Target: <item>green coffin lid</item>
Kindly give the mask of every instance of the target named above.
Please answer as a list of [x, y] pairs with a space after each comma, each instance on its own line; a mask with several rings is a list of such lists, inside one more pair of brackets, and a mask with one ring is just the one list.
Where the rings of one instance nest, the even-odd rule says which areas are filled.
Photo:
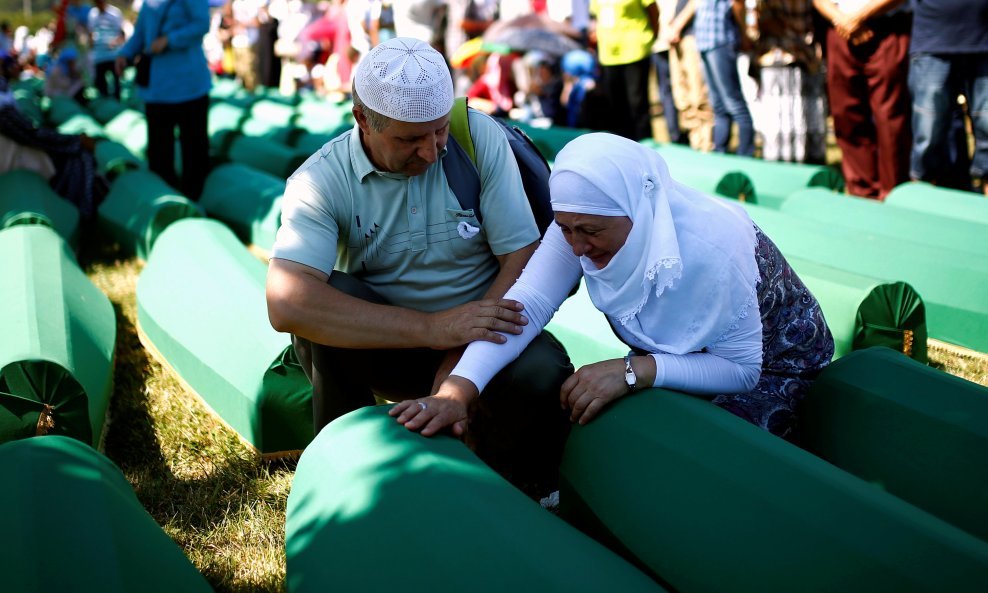
[[140, 157], [145, 157], [147, 145], [147, 123], [143, 113], [134, 109], [126, 109], [118, 114], [104, 125], [106, 137], [122, 144], [132, 153]]
[[565, 347], [572, 363], [577, 370], [584, 365], [614, 358], [620, 358], [627, 354], [630, 349], [614, 333], [604, 314], [597, 309], [592, 302], [582, 281], [579, 290], [565, 301], [546, 327]]
[[517, 121], [505, 121], [509, 126], [516, 127], [528, 135], [545, 159], [551, 161], [555, 159], [559, 151], [572, 140], [584, 134], [593, 132], [593, 130], [563, 127], [537, 128]]
[[800, 258], [877, 279], [906, 282], [921, 295], [926, 307], [928, 334], [933, 338], [988, 353], [988, 271], [984, 271], [988, 261], [984, 258], [972, 258], [970, 254], [918, 244], [904, 239], [892, 239], [835, 226], [828, 226], [753, 205], [745, 205], [754, 221], [776, 244], [787, 257]]
[[988, 254], [988, 226], [971, 221], [930, 215], [924, 212], [892, 207], [876, 200], [855, 197], [817, 189], [811, 189], [794, 193], [779, 209], [784, 213], [810, 220], [822, 225], [835, 225], [897, 239], [905, 238], [914, 243], [946, 248], [981, 256]]
[[243, 123], [248, 117], [248, 111], [243, 107], [223, 102], [218, 102], [210, 105], [208, 116], [208, 133], [211, 139], [216, 134], [221, 132], [228, 131], [238, 132], [241, 130]]
[[295, 358], [289, 335], [274, 331], [268, 319], [265, 296], [266, 266], [251, 255], [226, 226], [214, 220], [194, 219], [176, 222], [162, 234], [139, 278], [137, 289], [138, 320], [141, 332], [153, 349], [221, 419], [261, 453], [271, 455], [303, 449], [312, 438], [311, 387]]
[[201, 208], [177, 192], [152, 172], [145, 170], [137, 170], [121, 174], [112, 182], [110, 190], [98, 211], [101, 226], [126, 252], [135, 254], [146, 260], [158, 236], [167, 226], [177, 220], [205, 215]]
[[51, 96], [46, 116], [49, 122], [56, 127], [66, 122], [74, 116], [85, 114], [87, 113], [86, 109], [71, 97], [63, 96]]
[[127, 109], [125, 105], [113, 98], [109, 97], [97, 97], [90, 101], [86, 107], [95, 120], [104, 125], [109, 122], [122, 112]]
[[[706, 176], [720, 180], [729, 172], [739, 172], [749, 179], [757, 196], [757, 203], [772, 208], [778, 208], [790, 194], [808, 187], [818, 187], [841, 192], [844, 187], [843, 176], [835, 169], [827, 166], [774, 162], [727, 154], [698, 152], [684, 146], [673, 144], [659, 144], [652, 141], [641, 142], [656, 149], [668, 163], [671, 175], [675, 179], [688, 184], [686, 179], [702, 179]], [[726, 195], [722, 192], [711, 192]]]
[[89, 115], [85, 113], [81, 113], [72, 116], [62, 123], [56, 128], [59, 133], [69, 135], [85, 134], [91, 137], [100, 138], [106, 135], [105, 129], [94, 119]]
[[214, 168], [207, 178], [199, 202], [209, 215], [227, 224], [242, 241], [268, 251], [272, 248], [280, 223], [282, 198], [285, 187], [285, 180], [243, 164], [231, 163]]
[[253, 103], [250, 108], [250, 116], [244, 123], [242, 130], [246, 135], [265, 136], [276, 130], [292, 127], [296, 116], [295, 107], [279, 101], [263, 98]]
[[353, 105], [349, 103], [338, 105], [327, 103], [303, 103], [297, 107], [297, 114], [294, 125], [298, 128], [311, 133], [320, 134], [334, 133], [338, 129], [348, 129], [353, 127], [354, 121], [351, 111]]
[[271, 174], [282, 179], [286, 179], [310, 156], [289, 146], [275, 142], [269, 139], [240, 135], [236, 135], [229, 143], [229, 148], [226, 156], [229, 161], [248, 165]]
[[621, 399], [586, 426], [575, 426], [567, 443], [562, 468], [561, 513], [610, 539], [680, 593], [717, 592], [747, 593], [865, 591], [983, 592], [988, 568], [988, 544], [961, 530], [699, 398], [655, 388]]
[[886, 197], [885, 204], [892, 207], [919, 211], [925, 213], [984, 225], [988, 224], [988, 202], [982, 194], [939, 188], [933, 186], [929, 184], [916, 182], [899, 185]]
[[927, 361], [927, 334], [925, 306], [919, 294], [908, 283], [879, 280], [796, 257], [787, 257], [788, 262], [819, 302], [835, 342], [835, 358], [843, 356], [851, 351], [874, 346], [886, 346], [902, 352], [923, 363]]
[[76, 245], [79, 219], [78, 209], [71, 203], [54, 192], [46, 180], [35, 172], [26, 170], [14, 170], [0, 175], [0, 230], [18, 224], [40, 223], [52, 227], [61, 237], [72, 245]]
[[387, 414], [388, 406], [362, 408], [330, 423], [305, 451], [298, 465], [288, 500], [286, 525], [287, 587], [290, 593], [333, 591], [400, 591], [404, 592], [469, 591], [473, 593], [521, 591], [662, 591], [657, 585], [637, 569], [536, 504], [486, 466], [460, 441], [444, 436], [429, 438], [408, 431]]
[[116, 333], [116, 318], [112, 305], [104, 294], [94, 286], [79, 268], [64, 241], [50, 227], [22, 225], [0, 231], [0, 279], [0, 327], [3, 331], [0, 341], [0, 442], [47, 432], [71, 436], [95, 446], [101, 439], [112, 386], [112, 365]]
[[110, 179], [111, 181], [124, 172], [145, 168], [145, 163], [122, 144], [109, 140], [101, 140], [95, 144], [95, 158], [99, 172]]
[[71, 439], [57, 436], [46, 436], [0, 445], [0, 475], [6, 476], [0, 492], [0, 505], [7, 509], [0, 517], [0, 532], [7, 542], [0, 557], [0, 565], [5, 591], [23, 593], [147, 592], [211, 592], [208, 584], [175, 543], [155, 522], [142, 506], [122, 472], [108, 459], [91, 448]]
[[296, 135], [292, 140], [292, 144], [299, 153], [311, 155], [318, 151], [327, 143], [340, 135], [353, 129], [353, 126], [344, 124], [337, 129], [328, 133], [318, 133], [302, 132]]
[[820, 375], [809, 392], [802, 408], [802, 446], [820, 457], [988, 542], [988, 388], [912, 361], [887, 348], [875, 348], [854, 353], [833, 364]]

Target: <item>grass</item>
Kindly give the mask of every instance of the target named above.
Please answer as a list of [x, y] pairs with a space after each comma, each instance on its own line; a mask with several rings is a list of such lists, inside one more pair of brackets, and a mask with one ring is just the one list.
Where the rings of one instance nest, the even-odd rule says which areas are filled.
[[[236, 434], [215, 419], [195, 397], [185, 391], [171, 374], [148, 355], [137, 337], [136, 284], [142, 265], [134, 259], [121, 260], [112, 252], [106, 252], [83, 264], [91, 280], [110, 297], [119, 319], [114, 391], [105, 448], [106, 455], [121, 468], [147, 510], [184, 551], [217, 592], [277, 592], [285, 590], [285, 511], [294, 468], [293, 462], [268, 463], [240, 441]], [[988, 387], [988, 358], [931, 341], [929, 351], [932, 365]]]

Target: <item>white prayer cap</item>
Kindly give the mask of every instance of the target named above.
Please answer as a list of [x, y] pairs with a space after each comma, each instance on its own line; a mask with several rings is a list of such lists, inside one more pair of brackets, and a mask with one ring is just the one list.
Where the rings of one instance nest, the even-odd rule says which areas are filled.
[[442, 55], [425, 42], [413, 38], [397, 37], [376, 46], [359, 63], [354, 76], [354, 87], [361, 100], [368, 108], [389, 118], [404, 122], [418, 123], [436, 120], [448, 114], [453, 106], [453, 86], [450, 73]]

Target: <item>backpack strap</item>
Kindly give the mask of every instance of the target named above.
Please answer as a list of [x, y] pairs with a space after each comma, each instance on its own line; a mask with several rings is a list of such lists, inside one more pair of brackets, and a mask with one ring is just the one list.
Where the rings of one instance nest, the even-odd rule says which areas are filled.
[[457, 98], [452, 109], [446, 155], [442, 159], [442, 164], [448, 185], [456, 197], [462, 210], [472, 210], [479, 223], [483, 222], [479, 206], [481, 186], [472, 136], [469, 127], [466, 98]]

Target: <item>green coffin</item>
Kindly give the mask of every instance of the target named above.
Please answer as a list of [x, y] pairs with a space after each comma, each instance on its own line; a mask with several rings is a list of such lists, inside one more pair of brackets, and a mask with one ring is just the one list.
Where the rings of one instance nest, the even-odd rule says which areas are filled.
[[855, 353], [833, 364], [818, 377], [803, 405], [802, 444], [810, 452], [988, 542], [988, 388], [912, 361], [887, 348], [876, 348]]
[[927, 361], [927, 334], [925, 306], [919, 294], [906, 282], [884, 281], [794, 257], [786, 257], [789, 263], [819, 302], [835, 342], [835, 359], [852, 351], [875, 346], [885, 346], [904, 353], [922, 363]]
[[289, 335], [275, 332], [268, 320], [265, 296], [266, 266], [251, 255], [228, 228], [214, 220], [192, 219], [175, 223], [160, 238], [140, 276], [137, 289], [139, 328], [154, 350], [221, 419], [261, 453], [269, 456], [303, 449], [312, 438], [311, 386], [294, 357]]
[[[844, 187], [843, 177], [836, 169], [824, 166], [765, 161], [758, 159], [718, 153], [702, 153], [680, 145], [672, 144], [660, 144], [650, 141], [642, 142], [656, 149], [667, 162], [673, 178], [689, 185], [688, 180], [701, 180], [708, 177], [721, 181], [728, 173], [736, 172], [744, 175], [750, 180], [757, 195], [757, 203], [772, 208], [778, 208], [792, 193], [808, 187], [820, 187], [835, 191], [842, 191]], [[737, 185], [740, 181], [725, 182], [725, 188]], [[723, 191], [710, 192], [731, 197]], [[710, 191], [702, 187], [702, 191]]]
[[552, 161], [565, 145], [574, 139], [584, 134], [593, 132], [595, 130], [562, 127], [538, 128], [519, 122], [507, 120], [507, 124], [520, 129], [530, 138], [546, 160]]
[[100, 123], [105, 124], [109, 122], [122, 112], [128, 108], [112, 97], [98, 97], [87, 103], [87, 109], [94, 119]]
[[601, 361], [625, 356], [630, 349], [614, 333], [604, 314], [597, 309], [592, 302], [586, 289], [585, 284], [581, 283], [578, 291], [563, 303], [546, 328], [565, 346], [573, 365], [577, 369], [585, 365]]
[[71, 135], [85, 134], [91, 137], [104, 137], [106, 133], [103, 127], [96, 120], [86, 113], [82, 113], [72, 116], [55, 128], [60, 134]]
[[265, 98], [254, 102], [250, 108], [250, 117], [244, 122], [242, 130], [246, 135], [257, 136], [269, 136], [278, 130], [292, 128], [296, 115], [295, 108], [282, 102]]
[[231, 163], [214, 168], [207, 178], [199, 202], [210, 217], [218, 219], [231, 228], [241, 241], [268, 251], [272, 248], [280, 225], [282, 196], [285, 188], [285, 180], [243, 164]]
[[152, 172], [143, 170], [122, 173], [112, 182], [110, 190], [98, 211], [100, 224], [104, 231], [128, 253], [132, 253], [146, 260], [156, 239], [169, 224], [184, 218], [204, 216], [202, 209], [177, 192]]
[[297, 114], [294, 123], [294, 127], [316, 134], [332, 134], [336, 130], [342, 128], [348, 129], [353, 127], [354, 121], [352, 114], [352, 103], [348, 102], [337, 104], [329, 103], [324, 101], [314, 102], [304, 102], [295, 107]]
[[26, 170], [13, 170], [0, 175], [0, 230], [20, 224], [43, 224], [51, 227], [65, 240], [72, 245], [76, 244], [79, 220], [79, 210], [71, 203], [54, 192], [46, 180], [35, 172]]
[[926, 183], [915, 182], [899, 185], [886, 197], [885, 204], [893, 207], [917, 211], [953, 219], [958, 219], [984, 225], [988, 223], [988, 202], [983, 195], [969, 192], [938, 188]]
[[35, 225], [23, 225], [0, 231], [0, 303], [0, 326], [3, 330], [0, 340], [0, 442], [47, 433], [68, 435], [95, 446], [102, 440], [111, 389], [116, 330], [116, 317], [110, 301], [80, 270], [64, 241], [51, 228]]
[[935, 216], [920, 211], [891, 207], [879, 201], [840, 194], [818, 189], [811, 189], [794, 193], [780, 208], [782, 212], [828, 226], [840, 226], [866, 233], [871, 233], [897, 239], [905, 238], [914, 243], [951, 249], [980, 257], [988, 253], [988, 228], [983, 224], [960, 219]]
[[147, 144], [147, 123], [143, 113], [133, 109], [125, 109], [104, 125], [106, 137], [123, 145], [132, 153], [143, 158], [146, 152]]
[[296, 135], [292, 140], [293, 145], [296, 151], [302, 154], [311, 155], [318, 151], [328, 142], [340, 135], [353, 129], [353, 125], [342, 125], [337, 129], [328, 133], [318, 133], [302, 132]]
[[560, 501], [562, 515], [609, 539], [680, 593], [719, 592], [745, 593], [867, 591], [983, 592], [988, 568], [988, 544], [961, 530], [703, 400], [670, 391], [654, 389], [623, 398], [587, 425], [573, 427], [564, 455]]
[[532, 501], [486, 466], [459, 441], [442, 435], [428, 439], [401, 427], [382, 406], [363, 408], [333, 421], [304, 452], [297, 468], [288, 501], [286, 526], [287, 586], [289, 593], [336, 591], [387, 591], [418, 592], [453, 591], [488, 592], [662, 591], [650, 578]]
[[906, 282], [921, 295], [926, 306], [928, 335], [933, 338], [988, 353], [988, 273], [985, 269], [988, 259], [972, 258], [969, 254], [917, 244], [904, 239], [892, 239], [835, 226], [828, 226], [753, 205], [745, 205], [755, 222], [777, 245], [787, 257], [800, 258], [876, 279]]
[[211, 139], [217, 133], [230, 131], [235, 132], [239, 132], [244, 122], [248, 116], [248, 112], [244, 107], [223, 102], [214, 102], [209, 106], [208, 121], [208, 133]]
[[71, 97], [63, 96], [51, 96], [47, 112], [47, 119], [53, 126], [57, 127], [64, 123], [74, 116], [87, 114], [86, 109]]
[[230, 142], [226, 157], [229, 161], [248, 165], [271, 174], [282, 179], [287, 179], [310, 155], [293, 148], [264, 138], [241, 135], [235, 135]]
[[109, 140], [101, 140], [95, 144], [95, 158], [99, 172], [111, 181], [124, 172], [136, 170], [145, 168], [145, 163], [122, 144]]
[[109, 459], [77, 441], [57, 436], [33, 438], [0, 446], [0, 475], [6, 476], [0, 493], [0, 505], [7, 510], [0, 517], [0, 532], [7, 541], [0, 559], [4, 591], [24, 593], [152, 592], [208, 592], [212, 589], [175, 543], [156, 523], [143, 507], [123, 474]]

